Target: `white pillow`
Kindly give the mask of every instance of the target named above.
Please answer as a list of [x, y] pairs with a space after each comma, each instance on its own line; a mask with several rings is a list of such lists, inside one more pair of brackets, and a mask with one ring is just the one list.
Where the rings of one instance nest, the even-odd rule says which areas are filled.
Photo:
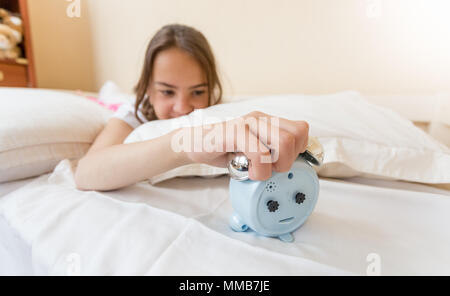
[[[432, 138], [409, 121], [392, 111], [369, 103], [357, 91], [348, 91], [333, 94], [316, 96], [293, 95], [266, 96], [232, 103], [216, 105], [205, 109], [196, 110], [188, 115], [173, 119], [152, 121], [142, 125], [133, 131], [126, 139], [125, 143], [147, 140], [163, 135], [181, 126], [196, 126], [201, 124], [221, 122], [244, 115], [255, 110], [292, 120], [305, 120], [310, 124], [310, 137], [317, 137], [324, 147], [324, 158], [323, 165], [317, 169], [319, 176], [338, 178], [360, 176], [435, 184], [443, 184], [450, 183], [450, 149]], [[218, 168], [203, 164], [190, 164], [154, 177], [148, 180], [153, 184], [178, 176], [213, 176], [227, 173], [226, 168]]]
[[101, 130], [112, 112], [84, 98], [67, 92], [38, 89], [12, 88], [0, 88], [0, 182], [5, 182], [35, 176], [52, 171], [57, 164], [64, 159], [77, 159], [82, 157], [87, 151], [97, 135]]

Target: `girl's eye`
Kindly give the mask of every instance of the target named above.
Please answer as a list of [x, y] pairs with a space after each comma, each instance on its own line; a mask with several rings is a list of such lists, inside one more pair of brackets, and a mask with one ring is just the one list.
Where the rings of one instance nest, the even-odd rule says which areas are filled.
[[195, 91], [193, 92], [194, 96], [200, 96], [206, 92], [202, 90], [200, 91]]
[[169, 97], [173, 96], [174, 94], [175, 93], [171, 90], [164, 90], [160, 91], [164, 96]]

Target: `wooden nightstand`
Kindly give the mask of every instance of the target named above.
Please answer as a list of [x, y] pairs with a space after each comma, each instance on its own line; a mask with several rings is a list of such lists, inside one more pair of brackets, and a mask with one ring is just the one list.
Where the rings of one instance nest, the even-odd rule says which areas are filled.
[[32, 51], [31, 36], [28, 13], [26, 0], [0, 0], [0, 7], [8, 10], [14, 13], [19, 13], [23, 23], [23, 42], [19, 45], [21, 48], [23, 53], [23, 57], [15, 60], [0, 60], [0, 86], [17, 87], [36, 87], [35, 71]]

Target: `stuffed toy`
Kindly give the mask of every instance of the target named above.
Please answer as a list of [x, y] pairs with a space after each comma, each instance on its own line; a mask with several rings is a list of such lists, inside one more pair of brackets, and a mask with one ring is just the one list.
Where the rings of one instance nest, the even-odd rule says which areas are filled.
[[0, 23], [4, 24], [8, 26], [22, 35], [23, 33], [23, 24], [22, 20], [19, 15], [14, 15], [10, 12], [4, 9], [0, 8]]
[[22, 42], [22, 31], [23, 33], [22, 21], [20, 17], [12, 15], [11, 13], [4, 9], [0, 9], [0, 59], [15, 59], [21, 57], [21, 50], [18, 44]]
[[21, 56], [21, 50], [18, 46], [22, 39], [20, 33], [12, 29], [8, 26], [0, 23], [0, 59], [15, 59]]

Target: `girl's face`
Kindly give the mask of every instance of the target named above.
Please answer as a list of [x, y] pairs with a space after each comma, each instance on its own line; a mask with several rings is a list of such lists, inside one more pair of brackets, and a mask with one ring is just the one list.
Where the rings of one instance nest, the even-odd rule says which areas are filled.
[[154, 61], [153, 70], [153, 78], [150, 84], [148, 93], [150, 102], [153, 106], [156, 116], [160, 119], [169, 119], [189, 114], [196, 109], [207, 108], [209, 99], [207, 80], [204, 72], [197, 61], [190, 55], [182, 50], [177, 48], [171, 48], [158, 53]]

